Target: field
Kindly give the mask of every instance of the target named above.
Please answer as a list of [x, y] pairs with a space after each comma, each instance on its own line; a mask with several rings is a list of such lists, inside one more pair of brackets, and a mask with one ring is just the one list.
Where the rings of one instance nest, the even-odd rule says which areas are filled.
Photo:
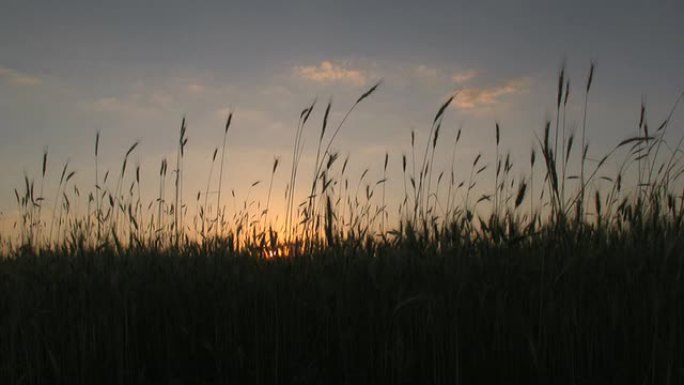
[[[181, 123], [176, 160], [160, 164], [158, 198], [142, 203], [138, 170], [131, 171], [128, 158], [137, 148], [137, 142], [128, 149], [120, 170], [98, 170], [99, 134], [94, 141], [95, 181], [83, 191], [68, 184], [75, 173], [65, 163], [52, 205], [43, 195], [48, 155], [44, 154], [42, 175], [15, 191], [19, 215], [16, 234], [2, 234], [0, 268], [0, 382], [10, 384], [469, 384], [679, 384], [684, 382], [684, 209], [682, 143], [665, 140], [679, 98], [661, 124], [649, 128], [643, 106], [637, 135], [619, 140], [612, 151], [594, 160], [588, 156], [592, 121], [587, 116], [594, 68], [592, 63], [580, 95], [585, 107], [578, 132], [565, 131], [565, 106], [571, 91], [563, 69], [559, 74], [556, 116], [542, 129], [527, 164], [515, 165], [501, 149], [499, 124], [491, 131], [496, 154], [478, 154], [464, 180], [456, 179], [452, 170], [433, 170], [441, 126], [451, 98], [438, 108], [423, 149], [411, 138], [411, 153], [402, 156], [404, 202], [390, 210], [385, 204], [386, 180], [348, 185], [345, 162], [331, 148], [347, 117], [382, 85], [377, 84], [361, 94], [338, 125], [328, 124], [329, 103], [317, 139], [314, 176], [304, 187], [298, 166], [302, 153], [302, 135], [315, 103], [302, 110], [294, 137], [284, 220], [276, 225], [269, 210], [273, 177], [282, 162], [274, 160], [268, 199], [257, 210], [247, 202], [230, 217], [225, 208], [211, 211], [208, 198], [220, 202], [227, 134], [231, 126], [230, 116], [224, 129], [224, 143], [213, 152], [209, 183], [215, 170], [219, 180], [217, 196], [199, 193], [195, 202], [183, 202], [183, 160], [187, 137], [185, 122]], [[87, 212], [76, 215], [72, 205], [87, 195]], [[619, 170], [606, 170], [606, 161], [623, 156]], [[477, 177], [488, 171], [493, 179], [488, 190]], [[297, 182], [308, 193], [302, 200], [295, 194]], [[526, 171], [526, 177], [514, 178], [514, 171]]]

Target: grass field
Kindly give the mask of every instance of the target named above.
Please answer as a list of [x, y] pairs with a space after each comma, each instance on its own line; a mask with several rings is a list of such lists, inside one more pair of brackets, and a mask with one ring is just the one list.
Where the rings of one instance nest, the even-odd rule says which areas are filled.
[[[331, 149], [348, 115], [381, 87], [378, 83], [360, 96], [338, 125], [329, 124], [329, 103], [317, 139], [313, 178], [304, 182], [299, 174], [303, 130], [316, 104], [303, 109], [294, 137], [283, 221], [275, 223], [269, 210], [274, 176], [282, 162], [274, 160], [267, 199], [257, 210], [246, 202], [241, 211], [211, 210], [207, 199], [221, 201], [221, 192], [198, 194], [196, 202], [183, 202], [183, 161], [187, 137], [185, 122], [181, 123], [176, 160], [163, 160], [159, 170], [159, 196], [149, 202], [141, 201], [139, 173], [128, 166], [128, 156], [137, 150], [137, 142], [128, 149], [120, 170], [98, 170], [99, 134], [94, 142], [95, 178], [91, 187], [80, 190], [69, 184], [75, 172], [65, 164], [51, 205], [43, 195], [48, 154], [43, 157], [42, 175], [15, 191], [19, 213], [16, 233], [1, 235], [3, 257], [0, 261], [0, 383], [12, 384], [524, 384], [680, 384], [684, 382], [684, 210], [682, 141], [670, 143], [665, 138], [679, 99], [659, 126], [649, 128], [643, 107], [637, 135], [618, 141], [612, 151], [592, 161], [588, 154], [591, 125], [586, 113], [593, 76], [593, 64], [581, 89], [585, 112], [578, 132], [566, 132], [564, 115], [570, 89], [562, 69], [559, 76], [556, 115], [540, 132], [527, 164], [516, 165], [501, 149], [499, 126], [493, 127], [494, 154], [477, 154], [464, 180], [455, 179], [453, 170], [433, 170], [441, 126], [451, 98], [438, 108], [423, 149], [411, 138], [411, 153], [402, 155], [403, 201], [397, 209], [385, 207], [387, 179], [355, 185], [345, 178], [347, 162]], [[223, 178], [228, 118], [222, 145], [213, 152], [209, 178]], [[71, 206], [87, 196], [87, 210], [77, 215]], [[488, 170], [493, 179], [485, 189], [477, 178]], [[624, 159], [617, 170], [606, 169], [608, 159]], [[302, 200], [295, 194], [297, 183], [308, 193]], [[449, 151], [458, 151], [458, 138]]]

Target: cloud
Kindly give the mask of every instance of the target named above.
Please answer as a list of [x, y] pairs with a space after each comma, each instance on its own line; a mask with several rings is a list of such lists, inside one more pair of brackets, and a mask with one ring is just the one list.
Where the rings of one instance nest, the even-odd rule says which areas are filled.
[[460, 90], [455, 97], [454, 102], [457, 107], [463, 109], [472, 109], [477, 107], [488, 106], [498, 103], [500, 98], [507, 95], [516, 94], [522, 92], [526, 89], [527, 81], [523, 79], [508, 80], [502, 84], [490, 87], [470, 87]]
[[451, 75], [451, 81], [455, 83], [464, 83], [472, 79], [479, 74], [478, 73], [478, 72], [474, 70], [470, 70], [466, 71], [463, 71], [457, 72]]
[[414, 73], [417, 77], [425, 79], [435, 79], [439, 77], [441, 72], [434, 68], [426, 66], [427, 65], [419, 65], [419, 66], [415, 68]]
[[451, 82], [458, 84], [462, 84], [467, 82], [479, 75], [479, 72], [475, 70], [468, 70], [458, 71], [451, 73], [445, 70], [421, 64], [412, 69], [412, 75], [419, 80], [426, 81], [432, 84], [437, 81], [441, 83]]
[[116, 112], [124, 110], [125, 108], [124, 104], [122, 100], [116, 97], [105, 97], [96, 100], [92, 102], [92, 106], [96, 111], [105, 112]]
[[296, 66], [294, 69], [296, 75], [302, 78], [321, 83], [328, 83], [340, 81], [343, 82], [348, 82], [358, 86], [366, 84], [367, 80], [367, 76], [363, 71], [356, 69], [350, 69], [330, 61], [323, 61], [319, 66]]
[[30, 75], [11, 69], [4, 67], [0, 67], [0, 80], [4, 80], [14, 85], [21, 86], [36, 86], [42, 84], [42, 79], [36, 76]]
[[186, 85], [186, 87], [187, 91], [191, 94], [198, 94], [202, 93], [206, 90], [206, 86], [201, 83], [197, 82], [191, 82]]
[[83, 99], [78, 102], [79, 107], [90, 111], [107, 113], [145, 115], [175, 112], [188, 108], [191, 103], [196, 103], [200, 100], [205, 100], [210, 89], [203, 82], [172, 78], [165, 82], [145, 82], [139, 81], [127, 85], [122, 93], [98, 95], [92, 98]]
[[134, 92], [120, 96], [111, 96], [101, 97], [94, 100], [81, 101], [80, 104], [83, 108], [99, 112], [113, 113], [134, 114], [151, 114], [174, 110], [178, 103], [174, 96], [168, 92], [160, 90], [155, 90], [147, 92]]

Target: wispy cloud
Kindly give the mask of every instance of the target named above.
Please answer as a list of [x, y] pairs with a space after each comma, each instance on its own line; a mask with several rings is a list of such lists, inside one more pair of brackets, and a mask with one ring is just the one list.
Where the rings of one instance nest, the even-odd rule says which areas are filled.
[[130, 114], [139, 114], [162, 113], [162, 112], [172, 110], [178, 103], [171, 93], [159, 90], [157, 90], [147, 93], [134, 92], [120, 96], [107, 96], [88, 101], [81, 101], [80, 106], [86, 109], [98, 112]]
[[484, 106], [490, 106], [499, 102], [502, 97], [523, 92], [526, 88], [528, 82], [524, 79], [513, 79], [505, 82], [501, 84], [489, 87], [471, 87], [465, 88], [459, 91], [454, 100], [455, 105], [459, 108], [464, 109], [471, 109]]
[[322, 61], [318, 66], [314, 65], [306, 66], [296, 66], [294, 69], [296, 75], [302, 78], [321, 83], [342, 82], [348, 82], [358, 86], [363, 85], [367, 83], [367, 75], [364, 71], [357, 69], [352, 69], [345, 66], [328, 61]]
[[412, 69], [412, 75], [419, 80], [432, 84], [437, 81], [441, 83], [452, 82], [450, 83], [462, 84], [466, 83], [478, 76], [480, 73], [475, 70], [462, 70], [453, 72], [443, 69], [422, 64]]
[[414, 69], [414, 75], [422, 79], [427, 79], [431, 80], [440, 77], [441, 74], [439, 70], [435, 68], [424, 65], [421, 64]]
[[115, 97], [106, 97], [95, 100], [91, 103], [91, 107], [95, 110], [101, 112], [116, 112], [121, 111], [125, 109], [125, 105], [123, 101], [119, 98]]
[[0, 66], [0, 81], [5, 81], [17, 86], [36, 86], [42, 84], [42, 79], [36, 76], [27, 74], [8, 68]]
[[468, 70], [466, 71], [462, 71], [456, 72], [451, 75], [451, 81], [455, 83], [464, 83], [472, 79], [478, 75], [478, 72], [474, 70]]
[[199, 82], [190, 82], [186, 85], [186, 89], [188, 93], [193, 94], [200, 94], [206, 91], [207, 87], [203, 84]]
[[135, 80], [120, 85], [116, 91], [105, 90], [97, 94], [84, 95], [75, 101], [75, 105], [80, 111], [95, 115], [102, 114], [109, 119], [166, 119], [164, 117], [186, 115], [191, 116], [194, 121], [205, 119], [207, 115], [211, 116], [214, 110], [220, 107], [225, 100], [235, 100], [238, 93], [230, 83], [217, 79], [211, 74], [195, 74], [191, 73], [160, 76], [142, 80]]

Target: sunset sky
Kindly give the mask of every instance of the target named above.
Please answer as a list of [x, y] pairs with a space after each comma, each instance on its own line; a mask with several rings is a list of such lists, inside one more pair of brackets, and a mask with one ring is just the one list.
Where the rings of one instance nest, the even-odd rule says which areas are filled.
[[[442, 168], [448, 170], [455, 133], [462, 126], [463, 138], [456, 156], [457, 170], [465, 176], [474, 157], [481, 151], [492, 164], [495, 121], [501, 123], [503, 151], [510, 149], [515, 159], [526, 162], [536, 134], [540, 134], [546, 119], [555, 119], [556, 80], [561, 63], [566, 61], [571, 91], [567, 117], [568, 130], [577, 130], [581, 124], [586, 78], [591, 59], [597, 63], [588, 110], [591, 153], [597, 155], [636, 131], [641, 101], [645, 100], [650, 125], [658, 126], [684, 88], [684, 3], [680, 1], [353, 1], [25, 1], [4, 0], [0, 9], [0, 205], [5, 223], [16, 209], [13, 188], [22, 186], [24, 175], [39, 177], [43, 148], [49, 147], [48, 185], [56, 186], [63, 163], [69, 158], [77, 186], [88, 192], [94, 183], [93, 150], [96, 130], [101, 130], [101, 167], [118, 170], [127, 148], [137, 139], [141, 142], [129, 162], [141, 164], [146, 200], [154, 200], [160, 159], [174, 160], [180, 118], [187, 117], [186, 200], [206, 188], [212, 151], [220, 144], [228, 111], [235, 111], [228, 137], [224, 191], [234, 189], [240, 203], [252, 183], [263, 180], [250, 194], [259, 199], [264, 198], [274, 156], [282, 158], [274, 189], [273, 206], [282, 205], [299, 112], [315, 98], [319, 101], [305, 132], [301, 177], [308, 183], [325, 104], [332, 97], [331, 127], [335, 127], [357, 97], [381, 78], [383, 85], [356, 109], [332, 146], [343, 155], [349, 154], [352, 175], [359, 175], [368, 166], [370, 182], [380, 178], [385, 151], [390, 157], [388, 188], [395, 202], [402, 197], [401, 154], [410, 152], [410, 131], [415, 128], [421, 149], [437, 108], [458, 90], [457, 96], [445, 116], [437, 158]], [[676, 140], [684, 133], [684, 113], [678, 112], [671, 123], [671, 133]]]

